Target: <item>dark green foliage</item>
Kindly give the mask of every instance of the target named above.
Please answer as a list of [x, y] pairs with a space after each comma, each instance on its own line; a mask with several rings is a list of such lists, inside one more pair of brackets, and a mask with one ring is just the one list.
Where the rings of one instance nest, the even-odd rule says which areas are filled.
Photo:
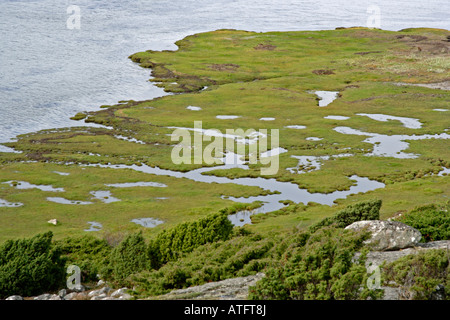
[[81, 282], [97, 281], [97, 274], [99, 273], [112, 249], [109, 245], [106, 240], [102, 240], [86, 234], [85, 236], [64, 238], [64, 240], [56, 241], [56, 244], [64, 258], [66, 258], [66, 265], [77, 265], [81, 271]]
[[132, 274], [145, 270], [149, 267], [149, 263], [147, 253], [147, 245], [144, 238], [141, 233], [136, 233], [127, 236], [119, 245], [112, 250], [108, 260], [108, 264], [102, 271], [102, 276], [106, 279], [113, 281], [116, 281], [121, 284], [125, 284], [124, 280]]
[[270, 299], [285, 300], [289, 299], [310, 300], [321, 300], [340, 299], [344, 300], [364, 299], [368, 297], [377, 298], [381, 292], [371, 291], [364, 287], [368, 277], [364, 262], [365, 256], [355, 263], [352, 260], [355, 252], [363, 246], [363, 241], [368, 238], [366, 233], [356, 233], [352, 231], [331, 227], [324, 227], [313, 234], [300, 236], [296, 235], [292, 238], [302, 240], [298, 242], [292, 241], [276, 265], [265, 269], [266, 276], [258, 282], [256, 286], [250, 289], [249, 299]]
[[0, 298], [4, 298], [10, 295], [16, 295], [29, 296], [41, 294], [55, 289], [64, 284], [65, 278], [65, 261], [61, 258], [59, 250], [52, 244], [53, 233], [49, 232], [48, 233], [40, 234], [28, 239], [9, 240], [0, 246]]
[[412, 299], [425, 300], [434, 299], [433, 295], [437, 286], [442, 284], [445, 288], [443, 299], [450, 300], [450, 255], [447, 249], [435, 249], [411, 255], [408, 255], [382, 267], [382, 270], [385, 284], [394, 282], [396, 285], [389, 284], [392, 286], [401, 286], [401, 294], [403, 299]]
[[310, 231], [314, 232], [323, 227], [334, 225], [339, 228], [344, 228], [349, 225], [357, 221], [368, 220], [379, 220], [379, 212], [381, 207], [382, 201], [380, 200], [370, 200], [356, 203], [348, 206], [344, 209], [337, 212], [334, 216], [326, 218], [320, 222], [310, 227]]
[[200, 246], [184, 256], [175, 261], [171, 261], [167, 263], [158, 270], [154, 270], [136, 275], [134, 279], [138, 288], [136, 294], [142, 297], [164, 294], [174, 289], [203, 284], [212, 281], [218, 281], [234, 277], [243, 276], [254, 274], [262, 270], [270, 263], [270, 251], [273, 247], [273, 241], [268, 239], [262, 239], [260, 236], [238, 231], [236, 235], [227, 241], [218, 241]]
[[404, 215], [396, 219], [396, 220], [404, 223], [420, 231], [422, 235], [422, 241], [429, 242], [429, 241], [450, 240], [450, 201], [446, 205], [439, 205], [433, 204], [419, 207]]
[[233, 228], [233, 223], [227, 218], [227, 214], [224, 210], [220, 212], [192, 222], [188, 222], [180, 224], [170, 229], [162, 231], [156, 238], [149, 243], [149, 256], [151, 260], [151, 266], [156, 269], [169, 261], [176, 260], [185, 253], [191, 252], [196, 248], [207, 243], [222, 240], [226, 240], [229, 238]]

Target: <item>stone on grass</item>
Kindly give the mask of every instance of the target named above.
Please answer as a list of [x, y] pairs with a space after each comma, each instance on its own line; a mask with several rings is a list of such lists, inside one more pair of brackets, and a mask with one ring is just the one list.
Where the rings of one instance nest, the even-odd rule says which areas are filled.
[[372, 220], [356, 221], [345, 228], [357, 231], [365, 230], [371, 232], [371, 238], [364, 242], [374, 251], [385, 251], [398, 250], [413, 247], [417, 245], [421, 239], [421, 234], [418, 230], [398, 221]]

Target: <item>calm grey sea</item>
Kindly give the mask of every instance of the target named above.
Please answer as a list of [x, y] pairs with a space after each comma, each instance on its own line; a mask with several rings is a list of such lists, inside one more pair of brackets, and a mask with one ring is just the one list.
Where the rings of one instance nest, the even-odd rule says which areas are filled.
[[[307, 1], [295, 0], [86, 0], [0, 0], [0, 142], [5, 142], [17, 135], [42, 129], [77, 125], [81, 123], [72, 121], [68, 118], [80, 111], [97, 110], [101, 104], [113, 104], [120, 100], [142, 100], [164, 95], [163, 91], [148, 82], [150, 72], [129, 61], [128, 56], [133, 53], [149, 49], [159, 50], [176, 48], [174, 42], [190, 34], [225, 28], [241, 29], [255, 31], [321, 30], [339, 27], [367, 26], [368, 18], [379, 11], [370, 11], [373, 6], [379, 9], [380, 27], [391, 31], [409, 27], [432, 27], [450, 29], [450, 2], [446, 0], [381, 0], [377, 1], [355, 0], [336, 1], [326, 0]], [[79, 8], [80, 28], [70, 29], [66, 23], [76, 11], [67, 11], [70, 5], [75, 5]]]

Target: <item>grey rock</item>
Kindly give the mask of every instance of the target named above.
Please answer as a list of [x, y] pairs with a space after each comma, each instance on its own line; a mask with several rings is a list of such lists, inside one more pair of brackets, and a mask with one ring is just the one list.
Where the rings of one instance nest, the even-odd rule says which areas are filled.
[[119, 289], [115, 291], [111, 294], [111, 297], [119, 297], [125, 294], [127, 292], [125, 291], [129, 289], [127, 288], [122, 288], [120, 289]]
[[125, 293], [124, 294], [117, 298], [117, 300], [129, 300], [133, 297], [129, 294]]
[[90, 300], [117, 300], [119, 299], [110, 296], [106, 296], [106, 297], [99, 299], [94, 299], [94, 298]]
[[10, 296], [4, 300], [24, 300], [22, 296], [16, 295], [12, 295], [14, 296]]
[[101, 280], [100, 279], [97, 283], [97, 286], [100, 286], [105, 285], [105, 281]]
[[[367, 269], [382, 265], [384, 263], [388, 264], [408, 255], [413, 255], [427, 250], [436, 249], [450, 249], [450, 240], [443, 240], [441, 241], [437, 241], [425, 243], [419, 243], [413, 248], [409, 248], [397, 251], [386, 251], [382, 252], [376, 251], [372, 251], [367, 254], [367, 259], [365, 265]], [[381, 289], [385, 290], [383, 300], [407, 300], [412, 299], [411, 292], [401, 287], [382, 286]], [[430, 298], [434, 300], [438, 300], [446, 297], [442, 294], [443, 292], [441, 286], [437, 286], [435, 290]], [[356, 253], [354, 257], [354, 261], [358, 260], [360, 256], [360, 253]], [[395, 285], [395, 283], [391, 283], [390, 285]]]
[[108, 287], [103, 287], [103, 288], [96, 290], [94, 290], [88, 293], [88, 296], [92, 297], [94, 296], [98, 296], [104, 294], [105, 294], [105, 297], [111, 289]]
[[445, 286], [441, 284], [438, 284], [432, 293], [431, 296], [431, 300], [445, 300], [446, 298], [446, 293]]
[[103, 300], [103, 299], [108, 297], [107, 294], [103, 293], [98, 295], [92, 296], [93, 297], [89, 300]]
[[52, 294], [51, 294], [45, 293], [47, 294], [42, 294], [38, 296], [34, 297], [34, 300], [50, 300], [50, 299], [52, 296]]
[[73, 292], [68, 294], [67, 294], [62, 298], [65, 300], [75, 300], [75, 299], [78, 295], [78, 293], [77, 292]]
[[58, 292], [58, 296], [62, 298], [64, 298], [66, 296], [67, 292], [67, 291], [66, 289], [62, 289]]
[[248, 276], [229, 279], [216, 282], [212, 282], [197, 286], [181, 289], [174, 290], [167, 294], [159, 297], [159, 298], [172, 300], [173, 299], [208, 299], [231, 300], [242, 300], [247, 298], [249, 287], [255, 285], [257, 281], [264, 277], [264, 273], [257, 273], [259, 274]]
[[388, 251], [397, 250], [414, 247], [418, 244], [422, 236], [418, 230], [398, 221], [372, 220], [356, 221], [345, 228], [357, 231], [368, 230], [371, 234], [371, 238], [365, 242], [372, 250], [379, 251]]
[[64, 300], [57, 294], [52, 294], [48, 300]]

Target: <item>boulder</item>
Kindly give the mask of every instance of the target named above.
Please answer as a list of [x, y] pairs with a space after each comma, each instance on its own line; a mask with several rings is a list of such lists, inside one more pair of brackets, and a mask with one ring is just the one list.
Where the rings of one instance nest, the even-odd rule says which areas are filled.
[[47, 222], [54, 225], [56, 225], [58, 224], [58, 220], [56, 219], [52, 219]]
[[77, 298], [78, 294], [77, 292], [74, 292], [67, 294], [62, 298], [65, 300], [75, 300]]
[[11, 296], [5, 299], [8, 300], [24, 300], [22, 296], [16, 295], [12, 295], [14, 296]]
[[126, 290], [129, 290], [126, 288], [120, 288], [122, 289], [118, 289], [111, 294], [111, 297], [115, 298], [119, 298], [119, 297], [124, 295], [125, 293], [126, 295]]
[[107, 295], [111, 289], [108, 287], [103, 287], [103, 288], [96, 290], [94, 290], [88, 293], [88, 296], [91, 297], [103, 295]]
[[355, 222], [345, 228], [357, 231], [367, 230], [371, 233], [371, 238], [364, 242], [373, 250], [378, 251], [385, 251], [398, 250], [413, 247], [417, 245], [421, 239], [421, 234], [418, 230], [398, 221], [369, 220]]

